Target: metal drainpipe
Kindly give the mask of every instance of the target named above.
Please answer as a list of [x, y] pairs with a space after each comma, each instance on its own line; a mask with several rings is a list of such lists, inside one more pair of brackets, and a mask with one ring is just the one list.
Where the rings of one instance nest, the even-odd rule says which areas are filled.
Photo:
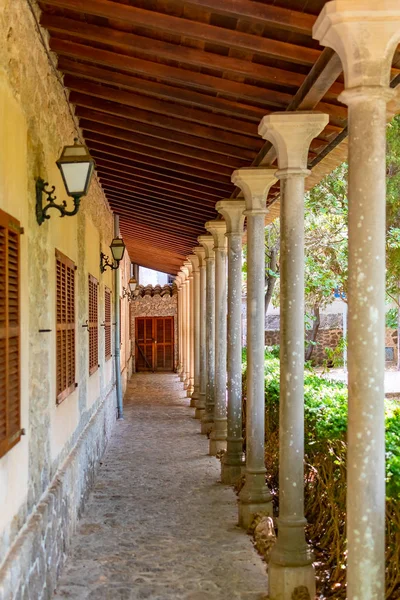
[[[120, 311], [120, 276], [119, 269], [114, 269], [114, 289], [115, 327], [115, 350], [114, 354], [115, 360], [116, 384], [117, 406], [117, 420], [124, 420], [123, 411], [123, 402], [122, 395], [121, 374], [120, 351], [121, 340], [120, 339], [120, 322], [121, 318]], [[119, 237], [119, 216], [114, 214], [114, 237]]]

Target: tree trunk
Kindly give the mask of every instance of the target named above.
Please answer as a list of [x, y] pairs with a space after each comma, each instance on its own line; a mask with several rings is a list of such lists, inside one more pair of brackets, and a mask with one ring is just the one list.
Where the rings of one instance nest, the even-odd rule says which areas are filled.
[[311, 331], [310, 343], [307, 345], [305, 355], [305, 360], [308, 361], [311, 359], [314, 347], [320, 325], [320, 307], [316, 304], [314, 307], [314, 318], [313, 327]]
[[278, 252], [278, 247], [273, 247], [270, 252], [270, 259], [268, 268], [270, 272], [269, 272], [266, 278], [266, 285], [267, 287], [265, 295], [265, 315], [267, 312], [273, 293], [277, 278], [276, 276], [271, 274], [271, 272], [276, 273], [277, 266]]

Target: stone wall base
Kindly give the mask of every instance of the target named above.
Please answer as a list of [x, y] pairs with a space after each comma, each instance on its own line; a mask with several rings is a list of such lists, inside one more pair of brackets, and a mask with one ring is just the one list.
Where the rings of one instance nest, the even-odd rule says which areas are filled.
[[116, 419], [116, 395], [114, 386], [99, 406], [80, 436], [75, 446], [55, 476], [51, 484], [30, 516], [10, 550], [5, 561], [0, 569], [0, 600], [51, 600], [59, 576], [65, 561], [67, 552], [79, 518], [93, 483], [100, 459], [103, 455]]

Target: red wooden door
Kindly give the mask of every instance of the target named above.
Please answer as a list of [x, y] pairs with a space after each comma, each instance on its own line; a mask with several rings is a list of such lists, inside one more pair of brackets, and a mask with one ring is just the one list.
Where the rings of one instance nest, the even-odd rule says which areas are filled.
[[174, 326], [173, 317], [138, 317], [136, 320], [136, 371], [173, 371], [174, 367]]
[[156, 349], [155, 354], [156, 370], [161, 371], [173, 371], [173, 317], [155, 317], [155, 339]]
[[145, 318], [136, 318], [136, 334], [135, 338], [136, 342], [135, 344], [136, 348], [136, 371], [150, 371], [154, 370], [153, 362], [153, 317], [147, 317]]

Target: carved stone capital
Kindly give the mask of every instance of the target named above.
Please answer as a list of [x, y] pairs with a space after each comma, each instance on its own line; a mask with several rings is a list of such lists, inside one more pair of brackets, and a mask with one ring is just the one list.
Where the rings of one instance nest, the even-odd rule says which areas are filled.
[[243, 232], [245, 215], [244, 214], [246, 206], [245, 201], [241, 199], [225, 199], [217, 202], [216, 207], [217, 211], [224, 217], [226, 225], [226, 234], [242, 234]]

